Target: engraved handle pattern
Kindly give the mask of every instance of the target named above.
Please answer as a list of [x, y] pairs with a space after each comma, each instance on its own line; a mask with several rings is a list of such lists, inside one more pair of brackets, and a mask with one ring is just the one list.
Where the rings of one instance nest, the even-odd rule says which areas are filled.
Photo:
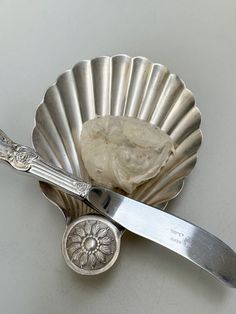
[[11, 166], [17, 170], [27, 171], [29, 170], [31, 166], [31, 162], [39, 157], [36, 152], [32, 149], [26, 146], [20, 145], [11, 140], [1, 129], [0, 132], [0, 160], [4, 161], [11, 165]]
[[[90, 275], [102, 273], [111, 267], [115, 262], [119, 254], [121, 233], [112, 223], [99, 216], [91, 215], [93, 216], [85, 216], [76, 220], [71, 224], [67, 228], [63, 238], [62, 245], [63, 255], [68, 266], [78, 273], [83, 274]], [[85, 198], [91, 187], [91, 185], [67, 173], [61, 169], [53, 167], [44, 162], [40, 156], [32, 149], [26, 146], [19, 145], [13, 141], [0, 129], [0, 161], [4, 161], [13, 167], [14, 169], [22, 171], [27, 174], [30, 174], [42, 181], [47, 182], [56, 186], [60, 189], [82, 200]]]
[[19, 170], [32, 175], [42, 181], [52, 184], [56, 186], [60, 189], [68, 193], [81, 199], [85, 198], [86, 194], [90, 191], [91, 185], [67, 173], [61, 169], [51, 166], [46, 163], [42, 159], [34, 150], [29, 147], [18, 144], [14, 142], [0, 129], [0, 160], [6, 162], [11, 165], [14, 169]]

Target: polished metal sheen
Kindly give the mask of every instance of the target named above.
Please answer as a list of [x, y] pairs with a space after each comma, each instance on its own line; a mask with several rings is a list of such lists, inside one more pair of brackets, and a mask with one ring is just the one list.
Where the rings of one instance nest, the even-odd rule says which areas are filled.
[[[196, 163], [198, 150], [201, 144], [202, 136], [200, 129], [201, 115], [192, 93], [178, 76], [172, 73], [163, 65], [152, 62], [143, 56], [131, 57], [127, 55], [117, 55], [113, 56], [102, 56], [89, 60], [83, 60], [79, 62], [71, 69], [61, 74], [53, 85], [48, 88], [42, 101], [37, 110], [35, 117], [35, 125], [32, 138], [34, 148], [49, 164], [61, 168], [77, 177], [81, 177], [85, 182], [89, 179], [81, 161], [80, 152], [80, 135], [83, 123], [98, 116], [126, 116], [143, 120], [159, 128], [170, 136], [175, 146], [175, 154], [171, 156], [167, 163], [156, 177], [138, 187], [129, 197], [153, 206], [165, 207], [166, 203], [178, 195], [182, 188], [185, 177], [190, 173]], [[94, 211], [90, 207], [74, 199], [49, 184], [40, 183], [42, 190], [46, 197], [61, 208], [67, 220], [71, 221]]]
[[[175, 154], [173, 154], [157, 176], [139, 186], [129, 197], [164, 210], [167, 205], [168, 201], [176, 197], [182, 189], [185, 177], [191, 172], [197, 160], [197, 152], [201, 144], [202, 136], [200, 129], [201, 115], [191, 91], [187, 89], [184, 83], [177, 75], [170, 72], [167, 67], [158, 63], [154, 63], [142, 56], [133, 57], [121, 54], [112, 56], [102, 56], [89, 60], [83, 60], [75, 64], [73, 68], [66, 71], [59, 76], [55, 83], [48, 88], [43, 99], [36, 112], [35, 119], [35, 124], [32, 136], [34, 148], [48, 164], [61, 168], [76, 177], [80, 177], [86, 182], [90, 182], [87, 173], [80, 156], [80, 134], [84, 123], [99, 116], [122, 116], [131, 117], [143, 120], [159, 128], [170, 136], [175, 146]], [[66, 220], [67, 225], [83, 216], [96, 213], [96, 211], [77, 198], [73, 197], [50, 184], [40, 181], [40, 186], [47, 199], [60, 208]], [[99, 272], [107, 270], [107, 263], [102, 267]], [[89, 275], [95, 274], [95, 269], [91, 269]], [[83, 268], [93, 264], [88, 261]], [[79, 259], [84, 264], [83, 254]], [[96, 216], [98, 223], [101, 216]]]
[[[32, 175], [41, 180], [49, 183], [68, 193], [84, 202], [98, 212], [111, 220], [117, 224], [117, 230], [125, 228], [137, 234], [164, 246], [169, 249], [188, 259], [228, 285], [235, 288], [236, 286], [236, 253], [229, 247], [219, 239], [206, 231], [184, 220], [153, 207], [134, 200], [104, 188], [91, 186], [91, 185], [57, 168], [50, 166], [32, 149], [15, 143], [7, 137], [5, 133], [0, 130], [0, 160], [8, 163], [15, 169], [21, 172]], [[88, 263], [95, 266], [97, 261], [101, 264], [106, 262], [111, 263], [116, 245], [110, 245], [116, 238], [115, 233], [107, 226], [96, 222], [90, 223], [80, 221], [76, 221], [66, 230], [63, 242], [63, 252], [69, 266], [75, 270], [78, 268], [86, 270], [83, 266]], [[119, 246], [119, 235], [116, 240]], [[79, 256], [79, 263], [77, 260], [77, 255]]]

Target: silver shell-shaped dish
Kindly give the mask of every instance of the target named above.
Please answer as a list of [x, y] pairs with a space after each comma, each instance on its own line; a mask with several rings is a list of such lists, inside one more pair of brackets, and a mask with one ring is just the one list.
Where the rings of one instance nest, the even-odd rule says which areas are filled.
[[[175, 144], [176, 152], [169, 160], [158, 176], [138, 188], [130, 197], [154, 206], [161, 206], [178, 195], [182, 188], [184, 179], [191, 171], [197, 161], [197, 151], [201, 143], [202, 135], [200, 130], [201, 114], [196, 106], [192, 92], [186, 88], [184, 83], [176, 74], [171, 74], [167, 68], [160, 64], [154, 63], [143, 57], [132, 57], [125, 55], [116, 55], [112, 57], [104, 56], [89, 60], [85, 60], [78, 63], [71, 69], [60, 75], [56, 82], [48, 89], [42, 102], [39, 106], [36, 115], [36, 123], [33, 132], [33, 144], [38, 153], [51, 164], [60, 167], [77, 176], [86, 177], [82, 167], [79, 145], [81, 128], [84, 122], [97, 116], [103, 116], [110, 115], [135, 117], [149, 122], [154, 125], [159, 127], [171, 137]], [[80, 216], [94, 212], [93, 210], [81, 202], [45, 183], [40, 183], [41, 188], [46, 197], [60, 208], [69, 222]]]

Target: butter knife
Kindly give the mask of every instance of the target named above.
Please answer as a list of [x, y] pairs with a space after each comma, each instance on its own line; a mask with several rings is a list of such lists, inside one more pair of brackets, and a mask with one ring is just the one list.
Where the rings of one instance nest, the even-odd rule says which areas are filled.
[[[34, 150], [26, 146], [19, 145], [11, 140], [4, 132], [0, 130], [0, 161], [4, 161], [15, 169], [23, 173], [32, 175], [41, 181], [49, 183], [56, 186], [67, 193], [78, 198], [85, 203], [112, 222], [117, 230], [122, 230], [124, 228], [134, 233], [157, 243], [171, 250], [184, 257], [208, 272], [215, 277], [231, 287], [236, 288], [236, 254], [231, 248], [218, 238], [201, 228], [189, 222], [174, 215], [166, 213], [159, 209], [131, 199], [103, 187], [93, 186], [83, 181], [79, 178], [73, 176], [59, 168], [53, 167], [45, 162]], [[65, 249], [63, 253], [68, 263], [78, 260], [78, 264], [74, 263], [72, 268], [76, 270], [78, 266], [87, 273], [84, 265], [90, 261], [90, 265], [95, 267], [96, 263], [96, 257], [101, 263], [105, 261], [105, 256], [109, 254], [109, 246], [112, 236], [108, 236], [108, 229], [113, 230], [113, 237], [118, 238], [121, 233], [115, 232], [111, 225], [104, 227], [106, 221], [102, 220], [100, 224], [94, 223], [89, 224], [89, 219], [94, 220], [90, 217], [87, 222], [84, 216], [80, 221], [81, 227], [78, 226], [78, 222], [73, 222], [66, 231], [64, 237], [64, 245], [69, 242], [68, 250], [71, 252], [66, 255]]]

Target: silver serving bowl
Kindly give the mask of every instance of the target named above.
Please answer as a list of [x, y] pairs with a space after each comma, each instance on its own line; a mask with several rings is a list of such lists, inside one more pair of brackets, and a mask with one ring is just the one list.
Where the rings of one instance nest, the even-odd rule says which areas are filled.
[[[36, 121], [33, 133], [33, 145], [38, 153], [51, 164], [62, 168], [75, 175], [86, 179], [86, 173], [83, 168], [80, 156], [80, 134], [83, 122], [98, 116], [104, 116], [108, 115], [136, 117], [159, 127], [171, 137], [175, 143], [176, 153], [172, 155], [165, 166], [157, 176], [139, 187], [129, 196], [133, 198], [151, 205], [164, 208], [169, 200], [177, 196], [183, 187], [184, 178], [190, 173], [197, 160], [197, 151], [201, 143], [202, 135], [200, 130], [201, 114], [196, 106], [192, 92], [186, 88], [184, 83], [176, 74], [171, 74], [167, 68], [160, 64], [154, 63], [143, 57], [132, 57], [125, 55], [116, 55], [112, 57], [103, 56], [90, 60], [85, 60], [78, 63], [70, 70], [64, 72], [46, 92], [43, 102], [39, 105], [36, 115]], [[75, 226], [75, 221], [79, 223], [82, 216], [96, 213], [92, 209], [81, 202], [45, 183], [39, 183], [45, 196], [62, 210], [67, 222], [67, 229], [63, 241], [63, 253], [68, 265], [77, 272], [85, 274], [93, 274], [102, 272], [109, 268], [113, 265], [118, 255], [120, 235], [123, 233], [114, 226], [118, 235], [117, 245], [100, 259], [96, 257], [92, 264], [83, 256], [83, 263], [80, 257], [75, 261], [71, 261], [67, 245], [71, 223]], [[99, 222], [100, 217], [92, 215], [95, 220]], [[103, 217], [102, 224], [106, 221]]]

